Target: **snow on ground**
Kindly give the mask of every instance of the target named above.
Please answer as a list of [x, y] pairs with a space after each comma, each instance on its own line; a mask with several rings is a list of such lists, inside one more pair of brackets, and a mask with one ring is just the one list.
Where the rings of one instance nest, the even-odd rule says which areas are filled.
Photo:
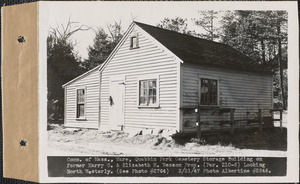
[[202, 144], [192, 139], [187, 141], [182, 144], [179, 143], [174, 140], [168, 140], [160, 135], [146, 134], [148, 135], [139, 135], [132, 137], [127, 133], [119, 131], [113, 132], [101, 132], [97, 130], [79, 129], [65, 129], [61, 126], [57, 125], [51, 125], [51, 130], [48, 131], [48, 156], [91, 156], [95, 155], [100, 156], [157, 156], [267, 156], [282, 157], [286, 156], [286, 151], [253, 149], [241, 149], [229, 144], [228, 145], [220, 144], [211, 145], [207, 144]]

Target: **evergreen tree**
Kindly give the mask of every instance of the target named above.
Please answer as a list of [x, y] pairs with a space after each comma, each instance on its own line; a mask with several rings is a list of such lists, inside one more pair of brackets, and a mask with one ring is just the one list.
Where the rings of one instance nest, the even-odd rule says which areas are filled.
[[88, 49], [88, 58], [84, 63], [85, 68], [88, 69], [88, 70], [93, 68], [104, 62], [107, 58], [112, 50], [113, 44], [111, 44], [111, 43], [108, 36], [104, 31], [103, 29], [98, 29], [98, 30], [95, 37], [93, 42], [93, 46], [89, 46]]
[[188, 30], [188, 28], [187, 19], [185, 19], [178, 17], [174, 17], [176, 18], [165, 18], [161, 21], [160, 22], [157, 26], [158, 27], [169, 30], [174, 31], [185, 34], [194, 36], [198, 36], [195, 31]]
[[207, 33], [201, 33], [200, 36], [201, 37], [205, 39], [212, 40], [212, 41], [218, 38], [219, 37], [217, 32], [218, 32], [217, 26], [215, 25], [216, 23], [217, 16], [219, 12], [212, 10], [201, 10], [203, 11], [198, 11], [200, 15], [200, 17], [196, 19], [197, 18], [192, 19], [195, 25], [199, 26]]
[[101, 64], [105, 61], [112, 51], [122, 38], [123, 34], [121, 30], [121, 23], [114, 22], [116, 23], [112, 24], [109, 24], [107, 27], [109, 31], [109, 36], [101, 27], [97, 29], [95, 37], [93, 41], [93, 45], [88, 47], [88, 59], [85, 60], [83, 64], [84, 67], [89, 70]]
[[62, 85], [78, 76], [86, 71], [81, 65], [81, 60], [79, 56], [74, 52], [74, 44], [70, 38], [75, 32], [82, 30], [88, 30], [89, 28], [82, 26], [73, 29], [72, 26], [74, 22], [69, 21], [65, 27], [63, 26], [60, 28], [56, 28], [51, 31], [47, 38], [47, 82], [48, 92], [47, 96], [48, 112], [48, 119], [56, 121], [63, 118], [63, 113], [64, 91]]
[[165, 18], [161, 21], [160, 22], [157, 26], [161, 28], [166, 29], [173, 31], [179, 32], [181, 33], [185, 33], [187, 30], [187, 25], [186, 21], [188, 20], [178, 17], [177, 17], [173, 19], [169, 18]]
[[287, 85], [285, 71], [287, 68], [287, 49], [286, 45], [287, 41], [287, 13], [284, 11], [228, 11], [222, 18], [221, 24], [222, 28], [221, 41], [235, 48], [251, 58], [255, 61], [258, 61], [261, 70], [272, 70], [274, 73], [274, 91], [280, 91], [279, 99], [280, 98], [285, 109], [287, 105]]

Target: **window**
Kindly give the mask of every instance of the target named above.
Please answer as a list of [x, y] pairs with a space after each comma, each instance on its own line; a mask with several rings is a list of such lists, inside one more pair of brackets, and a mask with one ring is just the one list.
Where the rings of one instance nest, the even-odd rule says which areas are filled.
[[138, 48], [139, 47], [138, 42], [138, 36], [136, 35], [137, 36], [132, 36], [131, 39], [130, 46], [131, 50], [133, 48]]
[[79, 118], [83, 118], [85, 115], [85, 90], [83, 89], [78, 89], [77, 92], [77, 106], [76, 117]]
[[150, 80], [140, 80], [139, 83], [139, 105], [142, 106], [155, 106], [158, 104], [157, 93], [157, 79], [152, 79]]
[[201, 78], [201, 91], [200, 104], [203, 105], [218, 105], [218, 87], [217, 80], [216, 80]]

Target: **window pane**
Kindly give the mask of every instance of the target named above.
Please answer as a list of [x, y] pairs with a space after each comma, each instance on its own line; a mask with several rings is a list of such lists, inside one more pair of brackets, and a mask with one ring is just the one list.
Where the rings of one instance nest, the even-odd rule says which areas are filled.
[[144, 89], [143, 81], [140, 81], [139, 84], [140, 90]]
[[217, 82], [216, 81], [212, 81], [212, 85], [215, 90], [217, 86]]
[[156, 96], [153, 96], [153, 104], [157, 103], [156, 102]]
[[153, 88], [153, 84], [152, 81], [148, 81], [149, 87], [150, 88], [148, 89]]
[[81, 104], [77, 105], [77, 118], [82, 117], [84, 117], [84, 104]]
[[151, 105], [155, 104], [157, 100], [156, 99], [156, 80], [149, 80], [149, 94], [148, 92], [149, 104]]
[[217, 105], [217, 94], [218, 96], [217, 89], [217, 80], [205, 79], [201, 79], [201, 99], [200, 103], [203, 105]]
[[140, 97], [140, 104], [145, 104], [146, 103], [145, 98], [146, 97]]
[[153, 88], [156, 88], [156, 80], [154, 80], [153, 83]]
[[157, 101], [156, 97], [157, 99], [156, 93], [157, 95], [156, 88], [156, 84], [157, 84], [156, 80], [142, 80], [144, 81], [139, 81], [140, 88], [139, 97], [139, 104], [148, 105], [152, 105], [156, 103]]
[[84, 103], [85, 98], [84, 97], [84, 89], [79, 89], [81, 90], [77, 90], [77, 103]]
[[85, 91], [84, 89], [80, 89], [78, 90], [77, 91], [77, 115], [76, 113], [77, 118], [82, 117], [84, 117], [84, 113], [85, 99]]
[[133, 36], [132, 38], [131, 36], [131, 48], [135, 48], [138, 47], [138, 42], [137, 38], [138, 40], [137, 36]]
[[149, 97], [149, 104], [153, 104], [153, 97]]
[[144, 81], [140, 81], [140, 85], [139, 83], [140, 87], [140, 90], [144, 90], [146, 87], [146, 82]]
[[146, 96], [148, 91], [147, 88], [147, 81], [140, 81], [139, 83], [140, 87], [139, 102], [139, 104], [146, 104]]
[[143, 89], [146, 89], [147, 87], [147, 81], [142, 81], [142, 85]]
[[80, 117], [84, 116], [84, 105], [80, 105], [79, 108], [80, 106], [79, 115]]
[[149, 96], [152, 96], [153, 94], [153, 89], [149, 88]]

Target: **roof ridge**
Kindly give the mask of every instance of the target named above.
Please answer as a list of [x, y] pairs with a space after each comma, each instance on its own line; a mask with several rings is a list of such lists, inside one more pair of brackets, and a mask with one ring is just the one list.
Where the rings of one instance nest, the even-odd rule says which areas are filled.
[[217, 44], [219, 44], [226, 45], [226, 44], [219, 42], [217, 42], [215, 41], [202, 38], [191, 35], [190, 35], [183, 33], [182, 33], [172, 30], [161, 28], [160, 27], [147, 24], [135, 21], [133, 21], [134, 23], [138, 25], [140, 24], [146, 26], [153, 27], [151, 28], [159, 29], [164, 31], [173, 33], [189, 37], [195, 39], [195, 38], [201, 40], [214, 43]]
[[210, 40], [205, 39], [166, 29], [142, 23], [135, 21], [132, 22], [136, 25], [149, 34], [157, 40], [168, 49], [178, 57], [184, 62], [201, 64], [233, 69], [240, 70], [250, 71], [255, 72], [265, 72], [263, 67], [262, 67], [253, 59], [243, 53], [239, 50], [234, 48], [227, 44]]
[[238, 50], [227, 44], [206, 39], [190, 35], [183, 33], [182, 33], [175, 31], [166, 29], [151, 25], [143, 23], [137, 21], [133, 21], [134, 23], [138, 25], [145, 31], [149, 33], [147, 30], [143, 29], [142, 25], [143, 26], [146, 26], [152, 28], [162, 31], [168, 32], [183, 36], [188, 37], [190, 39], [196, 39], [209, 43], [218, 45], [229, 48], [231, 51], [232, 52], [236, 52], [238, 54], [244, 56], [242, 57], [246, 57], [253, 62], [254, 62], [254, 60], [248, 56], [244, 54], [239, 50]]

